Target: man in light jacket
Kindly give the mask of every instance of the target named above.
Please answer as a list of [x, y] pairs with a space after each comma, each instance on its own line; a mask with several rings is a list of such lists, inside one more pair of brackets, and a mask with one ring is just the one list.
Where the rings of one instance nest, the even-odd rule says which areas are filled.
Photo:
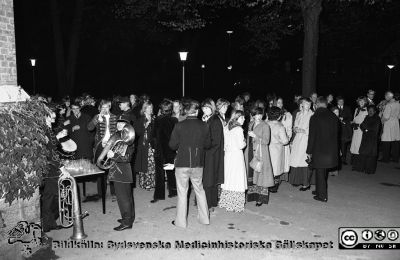
[[400, 106], [399, 102], [394, 99], [394, 94], [390, 91], [386, 91], [385, 98], [387, 102], [383, 111], [382, 118], [381, 118], [383, 125], [383, 132], [381, 137], [382, 145], [382, 151], [383, 157], [382, 161], [387, 163], [390, 162], [390, 159], [395, 162], [399, 162], [399, 151], [400, 131], [399, 126], [400, 110]]
[[198, 211], [198, 219], [201, 224], [209, 225], [209, 212], [205, 193], [202, 182], [204, 163], [204, 152], [211, 147], [211, 139], [209, 129], [206, 123], [197, 118], [199, 106], [197, 101], [192, 100], [186, 104], [185, 111], [187, 115], [186, 119], [176, 124], [172, 132], [169, 143], [169, 147], [173, 150], [177, 150], [177, 155], [175, 161], [175, 173], [178, 197], [177, 202], [177, 214], [175, 219], [172, 224], [179, 227], [187, 228], [187, 194], [190, 180], [196, 195]]

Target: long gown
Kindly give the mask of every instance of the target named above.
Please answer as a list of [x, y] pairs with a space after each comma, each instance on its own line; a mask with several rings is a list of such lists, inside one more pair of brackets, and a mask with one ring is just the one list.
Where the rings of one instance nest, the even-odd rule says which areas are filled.
[[243, 151], [246, 145], [242, 128], [237, 126], [230, 130], [227, 128], [224, 129], [224, 149], [225, 153], [224, 160], [224, 182], [221, 186], [222, 190], [219, 205], [220, 208], [226, 208], [227, 211], [231, 211], [240, 212], [244, 210], [245, 198], [245, 193], [247, 186], [246, 172]]
[[[290, 170], [290, 159], [291, 147], [290, 142], [284, 146], [284, 156], [285, 160], [284, 161], [284, 169], [283, 173], [280, 177], [281, 182], [282, 181], [288, 181], [288, 174]], [[293, 120], [292, 114], [289, 112], [285, 112], [285, 113], [281, 121], [286, 131], [286, 134], [289, 140], [289, 142], [292, 138], [292, 134]]]

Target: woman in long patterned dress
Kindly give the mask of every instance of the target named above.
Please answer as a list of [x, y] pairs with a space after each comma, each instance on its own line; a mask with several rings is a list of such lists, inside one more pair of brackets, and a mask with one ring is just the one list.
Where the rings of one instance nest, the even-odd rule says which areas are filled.
[[242, 151], [246, 145], [245, 139], [244, 138], [242, 126], [245, 120], [243, 111], [238, 110], [233, 113], [231, 119], [228, 124], [228, 127], [224, 129], [224, 149], [225, 153], [224, 160], [224, 182], [221, 186], [222, 190], [220, 200], [218, 204], [219, 208], [224, 208], [228, 211], [240, 212], [244, 211], [245, 197], [245, 192], [247, 188], [246, 172], [243, 151]]
[[310, 190], [311, 172], [306, 161], [307, 159], [306, 148], [307, 150], [308, 141], [309, 125], [310, 119], [313, 114], [311, 107], [312, 101], [308, 98], [302, 98], [301, 101], [300, 112], [297, 113], [293, 129], [295, 136], [292, 144], [292, 148], [290, 156], [290, 165], [291, 167], [289, 177], [289, 181], [293, 186], [297, 186], [302, 185], [300, 189], [302, 191]]
[[[285, 129], [288, 139], [290, 140], [292, 139], [292, 135], [293, 119], [292, 114], [285, 109], [284, 107], [283, 98], [279, 97], [276, 102], [276, 106], [282, 110], [283, 111], [283, 115], [281, 121]], [[284, 156], [285, 160], [284, 167], [284, 171], [280, 178], [281, 181], [288, 181], [288, 174], [290, 170], [290, 160], [289, 162], [290, 156], [290, 143], [287, 143], [284, 147]]]
[[351, 144], [350, 151], [352, 155], [352, 170], [355, 171], [362, 171], [362, 164], [359, 157], [359, 148], [361, 144], [363, 132], [360, 128], [360, 125], [364, 120], [368, 114], [368, 112], [365, 106], [367, 105], [367, 100], [365, 96], [364, 96], [357, 98], [357, 102], [358, 106], [355, 111], [354, 116], [354, 118], [352, 122], [353, 130], [353, 135]]
[[269, 192], [268, 188], [274, 186], [274, 180], [269, 149], [268, 145], [269, 145], [271, 136], [270, 129], [269, 125], [264, 121], [262, 119], [264, 113], [261, 108], [257, 107], [252, 109], [253, 122], [249, 128], [248, 136], [251, 137], [253, 154], [256, 158], [262, 162], [261, 172], [254, 170], [253, 173], [253, 184], [249, 187], [247, 201], [256, 201], [256, 206], [260, 206], [263, 204], [268, 204], [269, 200]]
[[138, 137], [137, 155], [135, 161], [135, 172], [139, 172], [139, 183], [140, 187], [146, 190], [152, 190], [155, 186], [155, 166], [154, 155], [153, 130], [154, 126], [153, 107], [152, 103], [149, 101], [147, 101], [142, 104], [141, 117], [134, 124], [135, 132]]

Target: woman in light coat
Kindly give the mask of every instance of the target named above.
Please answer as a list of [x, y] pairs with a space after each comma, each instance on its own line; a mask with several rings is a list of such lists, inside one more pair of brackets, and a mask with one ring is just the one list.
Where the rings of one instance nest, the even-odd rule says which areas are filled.
[[310, 183], [311, 173], [308, 166], [307, 160], [307, 156], [306, 152], [308, 143], [309, 125], [310, 119], [313, 114], [311, 107], [312, 101], [308, 98], [302, 98], [300, 101], [300, 111], [297, 113], [295, 121], [293, 130], [295, 134], [292, 145], [292, 148], [289, 161], [291, 167], [289, 177], [289, 182], [294, 186], [303, 185], [299, 190], [304, 191], [310, 189]]
[[275, 181], [275, 187], [269, 190], [272, 192], [276, 192], [280, 183], [279, 179], [280, 175], [285, 172], [285, 150], [284, 145], [288, 144], [289, 140], [286, 134], [285, 126], [279, 121], [282, 116], [282, 110], [274, 105], [273, 107], [269, 109], [268, 114], [268, 123], [270, 127], [271, 131], [271, 138], [269, 146], [270, 157]]
[[[276, 102], [276, 106], [279, 108], [283, 111], [283, 115], [281, 121], [285, 129], [287, 137], [288, 137], [289, 141], [291, 140], [292, 136], [293, 118], [291, 113], [289, 112], [284, 108], [283, 99], [279, 97]], [[288, 181], [288, 173], [290, 169], [290, 160], [289, 162], [290, 154], [290, 143], [288, 143], [284, 146], [285, 160], [285, 164], [283, 173], [285, 173], [281, 175], [280, 181]]]
[[350, 151], [352, 155], [352, 170], [358, 170], [362, 168], [361, 163], [359, 159], [359, 148], [361, 144], [362, 138], [363, 133], [359, 126], [363, 122], [365, 118], [368, 114], [368, 112], [365, 106], [367, 105], [367, 101], [366, 97], [362, 96], [357, 99], [358, 106], [359, 107], [355, 109], [354, 118], [352, 122], [353, 130], [353, 135], [351, 144]]

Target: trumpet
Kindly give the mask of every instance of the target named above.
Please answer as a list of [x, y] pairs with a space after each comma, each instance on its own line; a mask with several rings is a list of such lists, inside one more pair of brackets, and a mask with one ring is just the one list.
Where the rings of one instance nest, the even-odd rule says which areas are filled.
[[[108, 141], [107, 143], [96, 160], [96, 165], [100, 168], [105, 170], [109, 169], [115, 165], [116, 161], [119, 157], [124, 155], [125, 151], [123, 148], [123, 143], [128, 145], [132, 144], [135, 138], [135, 131], [132, 125], [126, 124], [121, 131], [116, 132]], [[107, 154], [110, 150], [114, 152], [115, 156], [112, 158], [107, 158]], [[97, 145], [96, 149], [101, 148], [101, 145]], [[97, 150], [94, 154], [98, 154]]]
[[73, 233], [70, 238], [73, 240], [80, 240], [86, 238], [87, 236], [84, 231], [82, 219], [89, 215], [88, 212], [81, 214], [80, 206], [79, 202], [77, 184], [74, 177], [63, 167], [60, 168], [61, 174], [58, 181], [59, 201], [59, 217], [61, 226], [67, 228], [73, 226]]

